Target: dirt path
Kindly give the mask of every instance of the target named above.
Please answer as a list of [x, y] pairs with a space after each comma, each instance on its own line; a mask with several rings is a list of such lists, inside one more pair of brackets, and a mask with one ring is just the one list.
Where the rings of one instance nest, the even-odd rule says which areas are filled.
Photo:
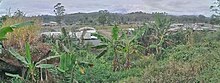
[[104, 35], [109, 38], [111, 38], [111, 30], [106, 30], [102, 29], [104, 30], [98, 30], [98, 32]]

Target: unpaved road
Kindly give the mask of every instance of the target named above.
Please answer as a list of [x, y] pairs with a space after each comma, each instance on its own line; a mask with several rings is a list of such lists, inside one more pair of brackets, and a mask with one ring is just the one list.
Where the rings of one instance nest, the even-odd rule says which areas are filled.
[[106, 30], [102, 29], [104, 30], [97, 30], [98, 33], [99, 31], [99, 33], [104, 35], [109, 38], [111, 38], [111, 30]]

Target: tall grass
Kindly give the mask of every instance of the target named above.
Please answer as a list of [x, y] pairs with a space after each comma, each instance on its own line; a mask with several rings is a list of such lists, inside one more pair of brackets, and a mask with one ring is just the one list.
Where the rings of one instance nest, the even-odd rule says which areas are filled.
[[26, 26], [22, 28], [16, 29], [14, 32], [7, 34], [7, 38], [9, 38], [3, 42], [5, 48], [13, 47], [19, 50], [24, 49], [25, 43], [26, 41], [30, 43], [31, 45], [36, 43], [39, 37], [38, 35], [39, 33], [40, 27], [41, 29], [41, 20], [38, 18], [26, 18], [22, 17], [18, 18], [14, 18], [8, 17], [6, 21], [3, 24], [3, 26], [10, 26], [12, 24], [24, 22], [29, 20], [33, 20], [34, 22], [34, 24], [30, 26]]

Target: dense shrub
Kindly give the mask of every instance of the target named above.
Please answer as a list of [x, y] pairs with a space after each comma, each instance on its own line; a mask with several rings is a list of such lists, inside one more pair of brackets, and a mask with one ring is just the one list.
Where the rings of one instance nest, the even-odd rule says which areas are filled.
[[129, 69], [130, 70], [123, 70], [115, 72], [112, 71], [112, 66], [111, 61], [107, 61], [102, 58], [100, 59], [95, 59], [94, 55], [88, 55], [86, 60], [86, 58], [84, 58], [84, 60], [92, 63], [95, 65], [91, 68], [88, 68], [86, 69], [86, 73], [84, 74], [79, 73], [81, 72], [76, 72], [76, 80], [80, 82], [81, 83], [101, 83], [105, 82], [103, 83], [110, 82], [117, 82], [121, 80], [122, 79], [128, 78], [129, 76], [140, 77], [143, 73], [142, 74], [143, 68], [137, 68], [137, 67]]
[[219, 63], [220, 58], [219, 53], [220, 47], [220, 43], [218, 42], [211, 42], [213, 43], [209, 43], [197, 44], [192, 47], [185, 45], [181, 45], [177, 46], [174, 48], [167, 51], [166, 55], [169, 56], [167, 59], [156, 61], [158, 62], [153, 61], [152, 64], [149, 64], [144, 71], [145, 72], [141, 79], [135, 79], [136, 77], [129, 78], [123, 81], [131, 82], [135, 80], [137, 82], [141, 82], [146, 83], [150, 82], [161, 83], [165, 82], [172, 83], [177, 83], [181, 82], [186, 83], [184, 82], [190, 83], [195, 82], [199, 82], [210, 83], [208, 82], [216, 83], [220, 81], [220, 65], [220, 61]]
[[3, 23], [3, 27], [6, 26], [27, 21], [32, 20], [34, 21], [34, 24], [30, 26], [24, 26], [24, 28], [19, 28], [14, 31], [11, 33], [7, 34], [7, 40], [3, 41], [3, 44], [5, 48], [10, 48], [11, 46], [19, 50], [23, 50], [24, 48], [25, 42], [27, 41], [32, 45], [38, 43], [39, 41], [38, 42], [39, 35], [38, 35], [41, 28], [41, 20], [38, 18], [26, 18], [20, 17], [16, 18], [8, 17]]

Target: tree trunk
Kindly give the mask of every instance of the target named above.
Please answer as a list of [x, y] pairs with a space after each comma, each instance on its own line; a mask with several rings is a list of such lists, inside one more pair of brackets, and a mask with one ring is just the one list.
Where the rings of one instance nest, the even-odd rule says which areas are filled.
[[113, 66], [113, 70], [114, 72], [118, 70], [119, 69], [118, 66], [119, 68], [119, 64], [118, 57], [116, 51], [114, 51], [114, 55]]
[[126, 58], [125, 68], [128, 69], [131, 67], [130, 56], [130, 54], [128, 54], [127, 53]]

